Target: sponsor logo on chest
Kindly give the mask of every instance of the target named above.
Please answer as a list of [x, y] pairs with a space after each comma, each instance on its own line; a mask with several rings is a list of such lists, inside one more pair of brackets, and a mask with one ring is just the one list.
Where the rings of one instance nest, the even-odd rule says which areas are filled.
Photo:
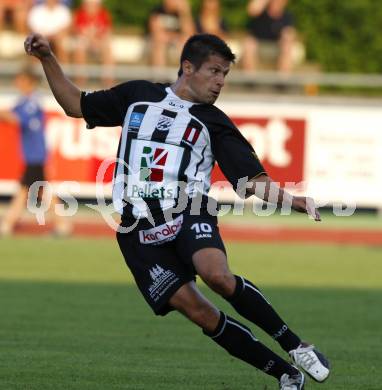
[[134, 198], [169, 199], [175, 199], [178, 195], [178, 174], [184, 150], [183, 147], [145, 140], [133, 140], [129, 155], [129, 165], [130, 171], [134, 173], [129, 176], [127, 184], [127, 196]]
[[146, 146], [143, 149], [141, 160], [140, 181], [150, 181], [159, 182], [163, 181], [163, 171], [166, 164], [168, 153], [168, 151], [163, 148]]

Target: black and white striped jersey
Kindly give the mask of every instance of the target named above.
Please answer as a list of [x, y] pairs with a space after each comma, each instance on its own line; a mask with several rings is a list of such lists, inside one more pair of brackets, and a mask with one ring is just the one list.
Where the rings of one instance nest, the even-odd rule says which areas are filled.
[[81, 107], [83, 116], [90, 128], [97, 126], [123, 126], [117, 154], [113, 192], [113, 201], [123, 220], [146, 219], [151, 215], [155, 216], [168, 209], [176, 207], [182, 194], [189, 200], [201, 194], [203, 199], [207, 199], [210, 183], [211, 172], [216, 160], [227, 178], [235, 188], [239, 179], [245, 177], [249, 179], [265, 172], [252, 148], [232, 122], [223, 112], [213, 105], [198, 104], [183, 100], [176, 96], [168, 85], [156, 84], [146, 81], [131, 81], [119, 85], [111, 89], [89, 93], [81, 93]]

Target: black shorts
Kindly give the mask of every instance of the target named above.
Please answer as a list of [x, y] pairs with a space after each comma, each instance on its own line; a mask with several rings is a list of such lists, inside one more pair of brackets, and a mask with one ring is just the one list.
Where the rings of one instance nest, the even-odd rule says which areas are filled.
[[34, 182], [39, 181], [45, 181], [44, 166], [41, 164], [31, 164], [26, 166], [25, 170], [22, 177], [20, 181], [21, 185], [25, 186], [29, 188]]
[[119, 246], [127, 264], [133, 275], [139, 289], [147, 302], [157, 315], [165, 315], [172, 310], [168, 302], [172, 295], [183, 285], [195, 279], [196, 272], [192, 262], [192, 255], [201, 248], [220, 248], [225, 254], [225, 248], [218, 229], [216, 217], [208, 215], [195, 216], [189, 215], [181, 215], [175, 219], [173, 224], [162, 225], [151, 229], [134, 231], [130, 233], [116, 233]]

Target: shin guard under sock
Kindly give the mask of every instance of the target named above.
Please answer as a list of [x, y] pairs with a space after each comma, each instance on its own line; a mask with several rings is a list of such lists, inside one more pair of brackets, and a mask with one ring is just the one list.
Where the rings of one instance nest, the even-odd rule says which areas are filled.
[[277, 341], [284, 350], [288, 352], [293, 349], [297, 348], [301, 341], [299, 337], [293, 333], [272, 307], [270, 303], [266, 299], [258, 288], [250, 282], [239, 276], [235, 276], [236, 280], [236, 286], [234, 294], [230, 297], [226, 298], [240, 315], [257, 325]]
[[202, 331], [219, 345], [225, 349], [228, 353], [237, 358], [246, 362], [279, 380], [284, 373], [292, 375], [296, 373], [296, 369], [256, 339], [249, 328], [222, 313], [216, 330], [212, 334], [206, 331]]

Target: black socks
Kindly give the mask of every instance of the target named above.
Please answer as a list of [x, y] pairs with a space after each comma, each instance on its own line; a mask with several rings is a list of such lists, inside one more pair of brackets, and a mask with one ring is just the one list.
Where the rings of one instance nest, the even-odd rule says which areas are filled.
[[226, 298], [240, 315], [257, 325], [277, 341], [284, 350], [288, 352], [293, 349], [297, 348], [301, 341], [299, 337], [292, 332], [275, 311], [257, 287], [250, 282], [239, 276], [235, 276], [236, 280], [236, 286], [234, 294], [230, 297]]
[[298, 372], [295, 368], [281, 358], [256, 339], [251, 332], [249, 328], [222, 313], [216, 330], [212, 333], [202, 331], [233, 356], [246, 362], [268, 374], [280, 380], [281, 376], [285, 373], [292, 375]]

